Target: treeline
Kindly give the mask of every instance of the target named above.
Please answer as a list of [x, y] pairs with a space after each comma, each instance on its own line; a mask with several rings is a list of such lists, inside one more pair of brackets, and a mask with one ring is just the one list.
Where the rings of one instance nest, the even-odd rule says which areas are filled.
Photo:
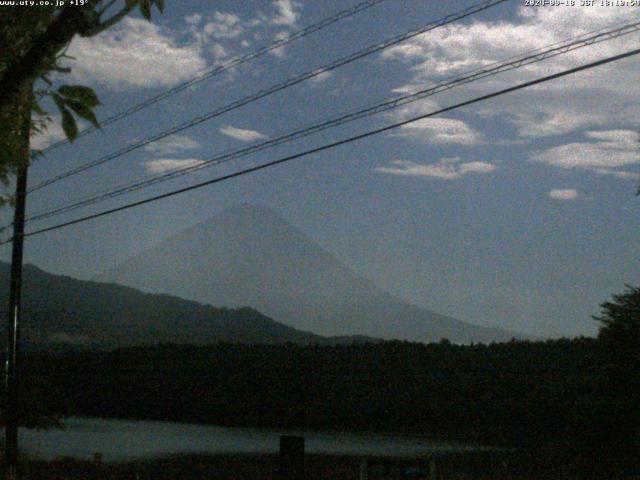
[[502, 445], [513, 445], [562, 430], [585, 401], [592, 403], [597, 386], [599, 365], [595, 339], [585, 339], [545, 342], [516, 342], [492, 345], [458, 346], [445, 343], [427, 345], [399, 342], [345, 346], [252, 345], [220, 344], [206, 347], [167, 345], [102, 352], [59, 354], [30, 354], [26, 360], [24, 377], [39, 385], [48, 385], [51, 403], [60, 414], [87, 415], [200, 422], [224, 425], [240, 425], [398, 431]]
[[220, 344], [208, 346], [161, 345], [156, 347], [127, 348], [109, 352], [54, 354], [29, 354], [24, 365], [27, 391], [39, 391], [47, 397], [46, 407], [59, 414], [198, 422], [218, 425], [401, 432], [435, 438], [520, 448], [539, 453], [547, 458], [568, 456], [583, 462], [591, 462], [594, 456], [614, 455], [620, 447], [614, 437], [625, 421], [623, 392], [608, 387], [606, 365], [596, 339], [582, 339], [460, 346], [443, 342], [428, 345], [402, 342], [342, 346], [254, 345]]

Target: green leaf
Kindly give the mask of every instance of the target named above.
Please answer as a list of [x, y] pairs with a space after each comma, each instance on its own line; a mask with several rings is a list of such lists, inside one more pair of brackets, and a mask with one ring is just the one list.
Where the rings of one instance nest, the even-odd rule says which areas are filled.
[[62, 127], [69, 141], [73, 142], [77, 136], [78, 130], [76, 122], [71, 113], [67, 109], [63, 107], [62, 112]]
[[52, 93], [52, 98], [60, 111], [61, 113], [65, 108], [65, 100], [59, 95], [55, 93]]
[[164, 13], [165, 4], [165, 0], [155, 0], [155, 2], [154, 2], [156, 6], [161, 13]]
[[93, 90], [89, 87], [78, 85], [63, 85], [57, 91], [64, 96], [82, 103], [89, 107], [94, 107], [100, 104], [100, 102], [97, 96]]
[[149, 0], [142, 0], [140, 4], [140, 10], [145, 19], [150, 20], [151, 18], [151, 1]]
[[99, 124], [93, 112], [89, 107], [84, 104], [74, 100], [68, 100], [67, 105], [80, 117], [85, 119], [89, 121], [97, 128], [99, 128]]

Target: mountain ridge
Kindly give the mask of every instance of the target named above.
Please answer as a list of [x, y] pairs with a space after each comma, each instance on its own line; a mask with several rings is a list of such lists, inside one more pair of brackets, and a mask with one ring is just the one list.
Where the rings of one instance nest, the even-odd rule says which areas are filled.
[[[51, 274], [33, 265], [28, 264], [23, 267], [22, 324], [22, 337], [30, 347], [61, 345], [100, 349], [136, 345], [152, 345], [160, 343], [204, 344], [224, 342], [233, 343], [260, 343], [337, 344], [378, 340], [364, 337], [327, 338], [284, 325], [247, 306], [235, 309], [221, 308], [180, 298], [172, 295], [142, 292], [134, 288], [116, 284], [74, 279], [68, 276]], [[8, 292], [10, 266], [0, 261], [0, 286]], [[1, 304], [0, 315], [6, 316], [6, 305]]]
[[226, 209], [210, 218], [164, 240], [97, 277], [100, 281], [114, 281], [150, 292], [171, 292], [182, 297], [212, 304], [230, 306], [249, 305], [287, 325], [321, 335], [365, 335], [379, 338], [429, 342], [446, 338], [457, 343], [504, 341], [525, 336], [497, 328], [474, 325], [400, 300], [344, 265], [333, 255], [322, 248], [310, 237], [269, 208], [247, 204]]

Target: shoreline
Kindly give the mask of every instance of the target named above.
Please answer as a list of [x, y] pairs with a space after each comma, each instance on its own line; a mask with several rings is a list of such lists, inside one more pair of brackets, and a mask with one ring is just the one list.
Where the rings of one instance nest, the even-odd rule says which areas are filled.
[[44, 432], [21, 430], [22, 448], [26, 455], [43, 460], [53, 460], [64, 457], [90, 461], [95, 453], [100, 453], [105, 463], [151, 460], [172, 455], [262, 455], [277, 454], [281, 435], [297, 435], [305, 437], [306, 451], [309, 455], [367, 456], [393, 458], [431, 457], [455, 454], [476, 454], [507, 451], [496, 447], [426, 439], [414, 435], [364, 432], [288, 429], [273, 429], [250, 427], [228, 427], [203, 424], [139, 420], [113, 419], [98, 417], [71, 417], [66, 420], [66, 429], [54, 429]]
[[444, 437], [440, 438], [433, 436], [428, 436], [413, 432], [408, 432], [387, 430], [329, 429], [306, 427], [286, 427], [251, 425], [228, 425], [212, 423], [207, 423], [185, 420], [168, 420], [145, 418], [99, 416], [71, 415], [62, 418], [62, 422], [72, 419], [126, 422], [144, 422], [168, 425], [202, 427], [216, 428], [235, 431], [240, 431], [252, 433], [269, 433], [285, 435], [303, 435], [308, 434], [334, 436], [348, 435], [353, 437], [372, 438], [399, 439], [438, 444], [437, 446], [456, 448], [463, 450], [476, 450], [480, 451], [489, 450], [502, 450], [506, 448], [496, 445], [477, 445], [468, 443], [463, 440], [456, 440]]
[[[220, 455], [191, 454], [187, 455], [170, 455], [154, 459], [96, 464], [92, 462], [67, 458], [51, 461], [24, 459], [20, 466], [23, 480], [69, 480], [82, 479], [91, 480], [114, 479], [161, 480], [178, 479], [193, 480], [205, 478], [215, 478], [219, 480], [263, 480], [279, 478], [279, 458], [277, 454], [226, 454]], [[469, 478], [480, 480], [536, 480], [561, 478], [543, 474], [536, 476], [524, 475], [504, 462], [504, 456], [494, 455], [481, 455], [459, 454], [435, 459], [435, 465], [439, 476], [453, 480]], [[354, 455], [338, 455], [306, 454], [304, 460], [306, 478], [321, 480], [329, 479], [342, 480], [359, 480], [361, 462], [365, 457]], [[386, 468], [412, 467], [424, 470], [429, 468], [429, 457], [419, 456], [414, 458], [380, 457], [367, 457], [372, 464], [378, 462], [392, 466]]]

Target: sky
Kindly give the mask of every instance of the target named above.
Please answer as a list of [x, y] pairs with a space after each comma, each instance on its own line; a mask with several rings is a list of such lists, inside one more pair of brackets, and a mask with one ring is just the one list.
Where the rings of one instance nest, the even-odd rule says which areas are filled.
[[[595, 335], [600, 304], [629, 285], [640, 285], [639, 253], [640, 199], [635, 194], [640, 182], [638, 131], [640, 57], [631, 58], [472, 105], [317, 154], [145, 206], [28, 238], [24, 260], [54, 273], [89, 279], [152, 245], [231, 206], [245, 202], [270, 207], [350, 267], [402, 299], [472, 323], [502, 327], [543, 337]], [[29, 195], [28, 213], [36, 213], [136, 180], [205, 161], [217, 155], [452, 78], [504, 59], [618, 23], [640, 20], [638, 6], [526, 6], [524, 1], [513, 0], [434, 30], [247, 105]], [[71, 72], [56, 81], [93, 87], [104, 104], [96, 110], [99, 120], [342, 10], [357, 1], [249, 0], [168, 1], [164, 16], [155, 12], [151, 23], [135, 14], [96, 38], [74, 40], [69, 49]], [[292, 77], [475, 4], [470, 1], [387, 0], [367, 10], [188, 89], [168, 99], [39, 158], [29, 171], [31, 185]], [[465, 85], [386, 112], [218, 166], [213, 166], [117, 199], [27, 225], [27, 230], [44, 227], [259, 164], [455, 104], [471, 98], [638, 47], [640, 34], [636, 33]], [[47, 132], [31, 140], [37, 149], [63, 137], [56, 121]], [[0, 255], [8, 260], [11, 248], [3, 246]], [[11, 212], [0, 212], [6, 224]]]

